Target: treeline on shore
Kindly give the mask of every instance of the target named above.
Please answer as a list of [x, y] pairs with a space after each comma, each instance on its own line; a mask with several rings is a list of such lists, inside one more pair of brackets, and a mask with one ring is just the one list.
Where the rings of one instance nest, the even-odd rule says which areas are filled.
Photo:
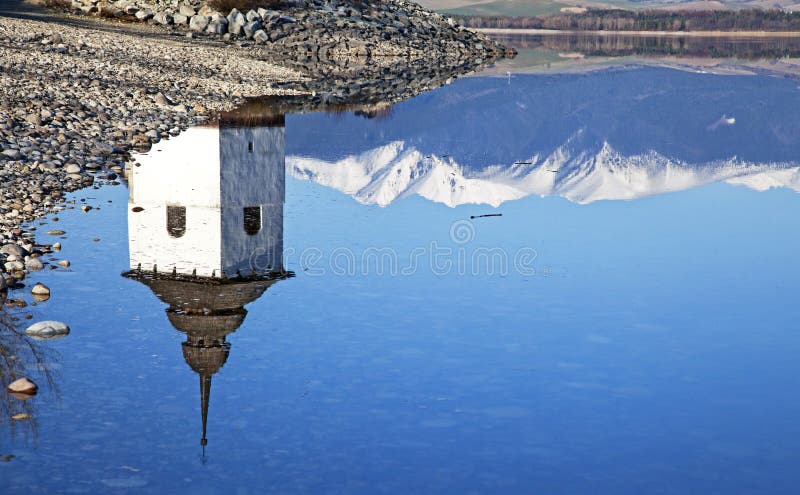
[[774, 38], [737, 40], [721, 37], [693, 37], [683, 36], [667, 37], [655, 36], [651, 37], [620, 34], [611, 34], [604, 36], [598, 36], [587, 33], [578, 34], [544, 35], [530, 35], [508, 34], [495, 37], [502, 43], [520, 49], [548, 50], [567, 53], [578, 53], [588, 57], [608, 57], [635, 56], [650, 57], [671, 56], [709, 58], [735, 58], [745, 60], [771, 60], [787, 57], [800, 57], [800, 38]]
[[578, 14], [563, 14], [544, 16], [452, 16], [462, 25], [473, 28], [494, 28], [539, 29], [590, 31], [800, 31], [800, 13], [771, 10], [748, 9], [736, 11], [669, 11], [657, 10], [633, 11], [614, 9], [597, 9]]

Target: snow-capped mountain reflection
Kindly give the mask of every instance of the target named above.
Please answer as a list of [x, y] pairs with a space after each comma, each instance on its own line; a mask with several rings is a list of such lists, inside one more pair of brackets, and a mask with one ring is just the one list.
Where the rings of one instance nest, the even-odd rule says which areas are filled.
[[384, 206], [404, 197], [415, 195], [451, 206], [473, 203], [494, 205], [531, 195], [556, 195], [581, 204], [601, 200], [629, 200], [723, 181], [760, 190], [784, 186], [800, 192], [800, 91], [795, 81], [761, 76], [718, 76], [663, 69], [609, 70], [589, 75], [525, 76], [510, 80], [489, 77], [469, 79], [396, 105], [388, 117], [370, 120], [352, 115], [296, 115], [287, 121], [287, 172], [293, 177], [335, 188], [363, 203]]
[[504, 202], [532, 195], [548, 196], [555, 195], [582, 204], [600, 200], [629, 200], [651, 195], [683, 190], [719, 181], [743, 185], [761, 191], [776, 187], [787, 187], [800, 192], [800, 166], [790, 163], [759, 164], [735, 159], [695, 164], [670, 159], [655, 152], [640, 155], [624, 156], [606, 143], [594, 153], [572, 149], [567, 145], [546, 156], [535, 155], [523, 163], [493, 166], [472, 173], [448, 157], [426, 156], [414, 147], [408, 147], [402, 142], [393, 142], [380, 148], [332, 162], [300, 157], [287, 157], [287, 170], [293, 177], [312, 181], [341, 191], [362, 203], [385, 206], [400, 198], [415, 195], [453, 207], [463, 204], [484, 204], [498, 206]]

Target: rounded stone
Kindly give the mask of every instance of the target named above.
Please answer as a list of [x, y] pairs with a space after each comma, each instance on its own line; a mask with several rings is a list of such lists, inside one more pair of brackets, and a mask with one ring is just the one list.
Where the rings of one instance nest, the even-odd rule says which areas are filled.
[[38, 386], [34, 382], [30, 380], [26, 377], [22, 377], [9, 384], [7, 388], [9, 392], [16, 394], [33, 395], [38, 391]]
[[36, 283], [32, 288], [31, 290], [32, 294], [37, 295], [50, 295], [50, 289], [45, 285], [41, 283]]
[[39, 271], [43, 269], [44, 268], [44, 264], [37, 258], [30, 258], [26, 263], [25, 265], [27, 270], [32, 271]]
[[56, 321], [43, 321], [34, 324], [28, 327], [25, 332], [29, 336], [37, 340], [51, 340], [61, 338], [69, 334], [71, 329], [65, 323]]

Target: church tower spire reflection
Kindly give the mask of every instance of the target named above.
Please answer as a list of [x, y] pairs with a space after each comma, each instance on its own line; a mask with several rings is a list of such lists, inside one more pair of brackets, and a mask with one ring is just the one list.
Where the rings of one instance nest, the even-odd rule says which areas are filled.
[[275, 282], [290, 276], [283, 268], [283, 207], [285, 195], [285, 127], [283, 114], [256, 117], [227, 114], [214, 124], [190, 129], [175, 138], [156, 144], [149, 153], [140, 156], [128, 176], [130, 192], [128, 217], [130, 268], [124, 275], [148, 286], [167, 307], [166, 314], [171, 325], [186, 336], [182, 346], [184, 360], [200, 378], [201, 444], [205, 453], [212, 378], [226, 363], [231, 346], [226, 337], [241, 327], [247, 313], [244, 306], [256, 300]]

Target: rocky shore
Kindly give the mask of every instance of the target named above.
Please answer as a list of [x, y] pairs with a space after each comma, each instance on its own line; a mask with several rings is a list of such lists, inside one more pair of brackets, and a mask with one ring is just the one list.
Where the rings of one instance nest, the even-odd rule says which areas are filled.
[[[464, 28], [452, 19], [427, 10], [408, 0], [270, 0], [263, 5], [225, 0], [118, 0], [113, 2], [105, 0], [57, 0], [68, 9], [100, 16], [156, 24], [193, 36], [206, 36], [267, 46], [270, 53], [287, 56], [296, 59], [304, 57], [325, 59], [343, 56], [394, 57], [399, 56], [426, 59], [431, 62], [446, 60], [450, 61], [501, 56], [506, 49], [482, 35]], [[253, 5], [241, 9], [229, 5]]]
[[[279, 11], [262, 9], [228, 12], [226, 17], [204, 4], [157, 2], [74, 0], [68, 8], [101, 17], [60, 14], [40, 20], [0, 17], [0, 197], [0, 289], [17, 286], [27, 273], [45, 267], [37, 258], [52, 251], [52, 245], [36, 242], [33, 220], [65, 208], [65, 192], [115, 182], [129, 164], [131, 150], [146, 150], [154, 143], [254, 97], [271, 95], [312, 94], [312, 100], [327, 106], [342, 103], [389, 104], [439, 86], [460, 75], [479, 69], [505, 53], [503, 48], [407, 1], [393, 0], [356, 9], [344, 4], [297, 0]], [[110, 16], [142, 21], [137, 23], [106, 19]]]

